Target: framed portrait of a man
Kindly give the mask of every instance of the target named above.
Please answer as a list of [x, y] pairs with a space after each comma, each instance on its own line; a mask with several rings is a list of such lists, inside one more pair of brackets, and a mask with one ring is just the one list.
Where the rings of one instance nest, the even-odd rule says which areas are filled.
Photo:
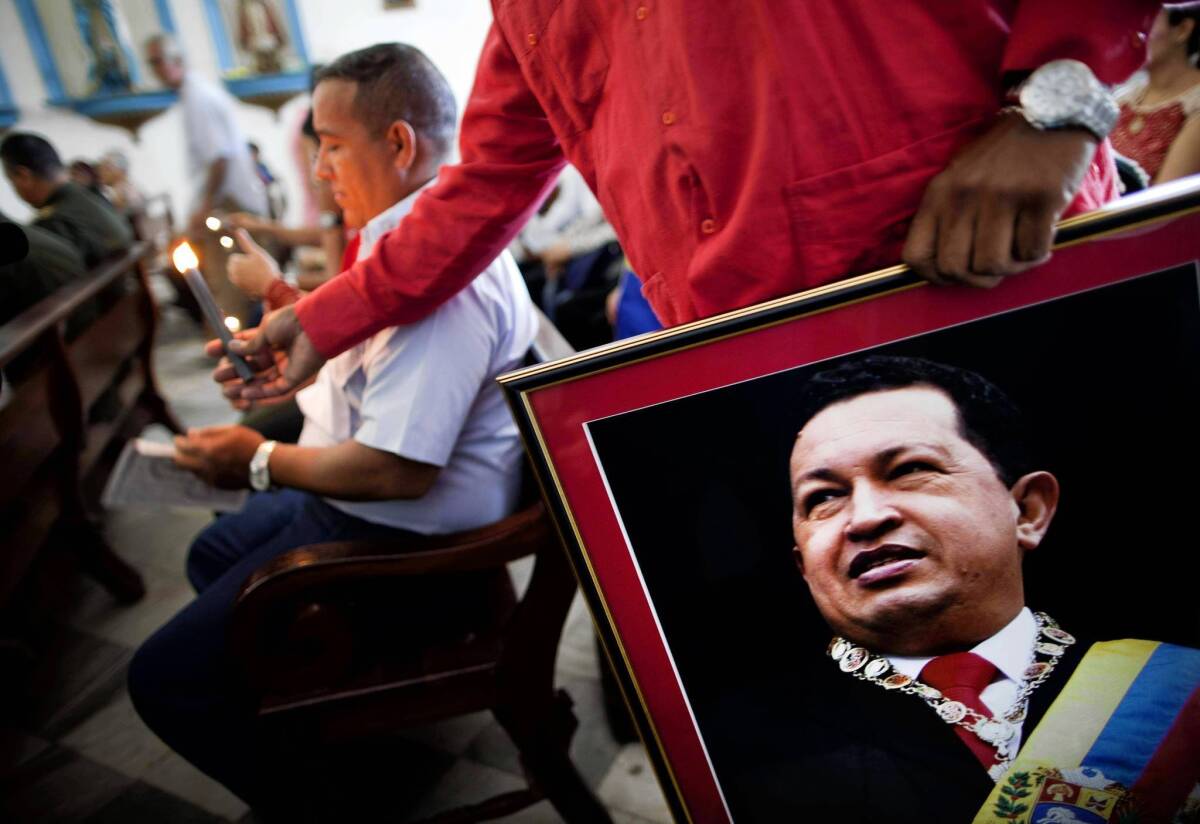
[[861, 821], [1168, 821], [1200, 818], [1200, 560], [1185, 526], [1195, 508], [1200, 450], [1200, 184], [1184, 182], [1062, 224], [1052, 260], [989, 291], [928, 286], [899, 266], [502, 377], [590, 608], [677, 820], [690, 822]]

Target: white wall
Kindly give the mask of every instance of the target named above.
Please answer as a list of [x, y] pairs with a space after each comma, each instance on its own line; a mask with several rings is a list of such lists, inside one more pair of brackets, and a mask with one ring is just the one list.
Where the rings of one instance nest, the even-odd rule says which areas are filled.
[[[192, 182], [187, 179], [182, 119], [175, 107], [144, 124], [136, 134], [45, 104], [47, 94], [12, 0], [0, 0], [0, 62], [21, 115], [14, 129], [38, 132], [49, 139], [67, 162], [77, 157], [93, 159], [113, 147], [125, 151], [131, 161], [132, 178], [148, 193], [170, 192], [180, 220], [190, 199]], [[383, 0], [297, 0], [311, 61], [328, 62], [343, 53], [382, 41], [401, 41], [420, 47], [446, 75], [462, 107], [469, 93], [479, 52], [491, 18], [488, 0], [416, 0], [416, 8], [384, 11]], [[298, 219], [300, 199], [299, 176], [290, 152], [290, 132], [307, 100], [300, 98], [289, 101], [277, 115], [265, 108], [239, 103], [238, 115], [248, 138], [258, 143], [268, 166], [282, 179], [288, 192], [289, 219]], [[191, 69], [217, 78], [217, 58], [201, 0], [169, 0], [179, 36]], [[31, 212], [5, 182], [0, 183], [0, 210], [17, 220], [27, 220]]]

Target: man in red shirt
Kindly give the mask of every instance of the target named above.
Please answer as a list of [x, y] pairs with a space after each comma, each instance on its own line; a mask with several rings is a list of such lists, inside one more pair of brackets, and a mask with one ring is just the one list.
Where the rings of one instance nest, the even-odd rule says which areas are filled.
[[667, 326], [683, 323], [890, 264], [901, 256], [931, 280], [987, 285], [1046, 260], [1057, 218], [1093, 208], [1115, 195], [1115, 176], [1103, 128], [1077, 128], [1079, 120], [1055, 121], [1003, 109], [1013, 88], [1031, 73], [1072, 60], [1091, 84], [1120, 82], [1144, 61], [1144, 33], [1159, 4], [1148, 0], [933, 0], [880, 7], [870, 0], [722, 3], [711, 0], [560, 0], [497, 1], [461, 129], [461, 163], [444, 169], [401, 228], [383, 239], [373, 255], [294, 305], [269, 316], [257, 335], [237, 346], [244, 352], [285, 349], [287, 368], [248, 387], [228, 379], [225, 393], [248, 398], [284, 393], [330, 357], [386, 326], [419, 320], [471, 280], [515, 235], [568, 161], [578, 168], [602, 204], [656, 313]]

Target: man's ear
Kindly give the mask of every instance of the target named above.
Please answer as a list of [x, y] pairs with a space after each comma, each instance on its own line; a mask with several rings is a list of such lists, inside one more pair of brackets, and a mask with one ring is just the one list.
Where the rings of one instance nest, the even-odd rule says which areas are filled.
[[1196, 24], [1195, 19], [1189, 17], [1182, 19], [1176, 28], [1177, 35], [1177, 39], [1181, 42], [1185, 44], [1189, 41]]
[[390, 125], [387, 135], [388, 142], [392, 144], [396, 151], [394, 166], [399, 171], [407, 171], [415, 165], [417, 160], [418, 150], [415, 131], [407, 121], [397, 120]]
[[799, 572], [803, 575], [804, 573], [804, 569], [802, 552], [798, 546], [793, 546], [793, 555], [794, 561]]
[[1048, 529], [1056, 511], [1060, 493], [1058, 481], [1050, 472], [1038, 471], [1023, 476], [1012, 486], [1011, 493], [1018, 507], [1017, 536], [1018, 544], [1024, 551], [1031, 551], [1039, 545]]

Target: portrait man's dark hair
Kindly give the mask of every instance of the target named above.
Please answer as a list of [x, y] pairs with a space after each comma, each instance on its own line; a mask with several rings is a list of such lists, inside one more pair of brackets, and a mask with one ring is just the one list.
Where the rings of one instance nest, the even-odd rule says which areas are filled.
[[1035, 469], [1028, 441], [1025, 420], [1020, 410], [1006, 394], [991, 382], [974, 372], [920, 358], [871, 355], [849, 360], [812, 376], [801, 391], [800, 414], [796, 431], [800, 431], [811, 419], [828, 406], [868, 393], [918, 386], [930, 386], [945, 392], [951, 399], [958, 413], [960, 434], [988, 459], [1005, 485], [1010, 487], [1019, 477]]
[[363, 123], [372, 130], [382, 134], [397, 118], [407, 121], [418, 135], [431, 142], [439, 152], [446, 153], [451, 147], [456, 125], [456, 101], [445, 77], [421, 51], [411, 46], [398, 43], [382, 43], [345, 54], [315, 73], [314, 86], [326, 80], [342, 80], [356, 83], [355, 107]]
[[63, 169], [63, 164], [56, 150], [46, 139], [34, 134], [17, 132], [9, 135], [0, 143], [0, 160], [10, 167], [24, 167], [40, 178], [50, 178]]

